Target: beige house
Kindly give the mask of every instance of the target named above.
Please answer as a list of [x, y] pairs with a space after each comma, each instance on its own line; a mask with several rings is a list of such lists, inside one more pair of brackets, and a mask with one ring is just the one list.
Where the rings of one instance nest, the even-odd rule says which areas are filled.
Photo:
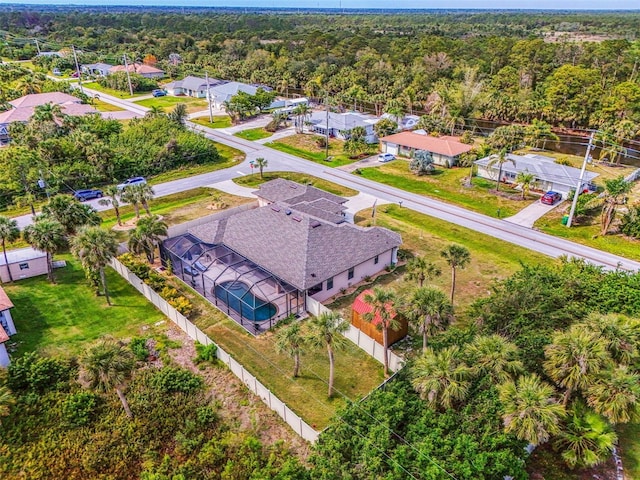
[[47, 274], [47, 254], [29, 247], [21, 249], [6, 251], [7, 259], [0, 251], [0, 281], [7, 282], [11, 280], [19, 280], [36, 276]]
[[10, 309], [14, 307], [14, 305], [4, 291], [0, 286], [0, 367], [6, 367], [9, 365], [10, 361], [9, 355], [6, 349], [6, 344], [9, 340], [11, 336], [17, 333], [11, 314]]

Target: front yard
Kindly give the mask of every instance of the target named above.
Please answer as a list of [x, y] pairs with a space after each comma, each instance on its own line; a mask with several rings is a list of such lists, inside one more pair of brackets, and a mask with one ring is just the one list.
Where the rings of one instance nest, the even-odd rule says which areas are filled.
[[[351, 159], [343, 152], [344, 146], [344, 141], [332, 137], [329, 142], [329, 151], [328, 153], [330, 160], [326, 160], [325, 148], [320, 146], [316, 142], [316, 138], [325, 138], [317, 135], [301, 134], [296, 134], [266, 144], [268, 147], [328, 166], [337, 167], [349, 164], [359, 160], [357, 159]], [[372, 145], [369, 152], [362, 156], [369, 156], [377, 153], [377, 145]]]
[[147, 99], [134, 101], [138, 105], [150, 108], [155, 107], [161, 108], [168, 113], [174, 109], [177, 104], [185, 104], [187, 107], [187, 113], [192, 113], [205, 110], [207, 109], [208, 104], [206, 100], [187, 96], [163, 96], [161, 97], [155, 97]]

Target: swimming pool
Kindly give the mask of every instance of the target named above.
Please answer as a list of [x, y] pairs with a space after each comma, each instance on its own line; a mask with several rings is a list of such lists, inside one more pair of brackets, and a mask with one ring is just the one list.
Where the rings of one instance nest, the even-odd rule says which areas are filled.
[[250, 292], [250, 287], [245, 283], [233, 281], [227, 281], [215, 286], [215, 295], [218, 299], [222, 300], [231, 308], [241, 315], [245, 319], [255, 322], [267, 320], [274, 316], [277, 311], [275, 305], [259, 298]]

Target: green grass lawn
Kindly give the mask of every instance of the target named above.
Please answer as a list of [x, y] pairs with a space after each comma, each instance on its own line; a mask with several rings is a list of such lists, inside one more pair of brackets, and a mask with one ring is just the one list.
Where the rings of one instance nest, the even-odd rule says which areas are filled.
[[621, 426], [618, 428], [619, 442], [623, 464], [625, 471], [625, 478], [632, 479], [640, 479], [640, 424], [636, 423]]
[[181, 290], [187, 295], [197, 307], [197, 313], [192, 316], [192, 321], [213, 340], [237, 360], [295, 412], [316, 429], [324, 428], [339, 409], [343, 408], [348, 400], [356, 400], [363, 397], [383, 381], [382, 365], [350, 342], [346, 342], [346, 348], [335, 353], [336, 366], [335, 388], [342, 394], [336, 394], [332, 400], [327, 398], [328, 360], [325, 349], [308, 349], [302, 357], [302, 369], [300, 378], [292, 379], [293, 360], [287, 356], [276, 353], [274, 345], [273, 332], [268, 332], [256, 338], [247, 333], [233, 321], [216, 309], [210, 303], [181, 282], [177, 282]]
[[[329, 146], [329, 154], [330, 160], [326, 160], [325, 148], [318, 146], [315, 141], [316, 135], [297, 134], [292, 136], [286, 137], [266, 144], [268, 147], [328, 166], [337, 167], [349, 164], [359, 159], [350, 159], [347, 155], [343, 153], [344, 141], [337, 139], [330, 139]], [[374, 155], [378, 146], [373, 146], [371, 151], [366, 155]]]
[[120, 107], [114, 105], [103, 101], [98, 99], [95, 99], [90, 102], [93, 107], [102, 112], [104, 112], [123, 111], [124, 109]]
[[313, 176], [292, 172], [264, 172], [262, 179], [258, 173], [234, 178], [233, 181], [239, 185], [247, 187], [256, 187], [265, 182], [278, 178], [282, 178], [305, 184], [309, 184], [339, 196], [348, 197], [357, 195], [357, 191]]
[[191, 113], [204, 110], [207, 108], [207, 101], [204, 99], [195, 98], [187, 96], [163, 96], [153, 98], [135, 101], [136, 104], [150, 108], [155, 106], [161, 108], [167, 113], [173, 110], [177, 104], [181, 103], [187, 105], [187, 112]]
[[261, 139], [270, 137], [273, 133], [265, 130], [264, 128], [260, 127], [261, 128], [256, 128], [244, 130], [236, 133], [233, 135], [247, 140], [253, 141]]
[[561, 224], [562, 216], [567, 213], [571, 205], [567, 202], [565, 207], [553, 210], [540, 219], [535, 223], [535, 227], [546, 233], [582, 244], [631, 259], [636, 260], [640, 260], [640, 240], [635, 240], [621, 235], [611, 234], [600, 236], [599, 214], [587, 219], [580, 219], [579, 223], [573, 223], [572, 227], [568, 228]]
[[213, 128], [227, 128], [232, 126], [231, 118], [227, 115], [220, 116], [213, 116], [213, 123], [210, 122], [208, 116], [199, 117], [189, 120], [192, 122], [206, 127]]
[[502, 184], [501, 190], [507, 197], [496, 195], [494, 191], [496, 183], [479, 177], [473, 177], [473, 187], [467, 187], [463, 184], [470, 171], [466, 168], [437, 168], [436, 174], [431, 175], [417, 176], [409, 170], [409, 161], [399, 159], [380, 166], [360, 169], [360, 174], [365, 178], [411, 192], [435, 198], [464, 207], [489, 216], [503, 218], [513, 215], [523, 208], [530, 204], [534, 197], [524, 201], [519, 198], [520, 192], [509, 189]]
[[109, 308], [104, 297], [97, 297], [87, 283], [84, 272], [77, 260], [68, 254], [55, 256], [59, 260], [63, 259], [67, 261], [66, 267], [55, 270], [57, 284], [50, 284], [45, 275], [23, 280], [3, 287], [15, 306], [12, 313], [18, 332], [11, 340], [18, 343], [17, 351], [18, 355], [33, 351], [45, 354], [57, 354], [66, 355], [79, 353], [86, 343], [108, 334], [117, 337], [126, 337], [138, 335], [142, 326], [149, 326], [166, 318], [159, 311], [113, 270], [107, 268], [107, 277], [113, 305]]
[[134, 92], [133, 96], [129, 95], [128, 91], [124, 91], [116, 90], [108, 88], [102, 86], [97, 82], [90, 82], [86, 83], [82, 83], [83, 86], [89, 89], [95, 90], [115, 97], [125, 99], [131, 99], [151, 93], [151, 91], [141, 92]]

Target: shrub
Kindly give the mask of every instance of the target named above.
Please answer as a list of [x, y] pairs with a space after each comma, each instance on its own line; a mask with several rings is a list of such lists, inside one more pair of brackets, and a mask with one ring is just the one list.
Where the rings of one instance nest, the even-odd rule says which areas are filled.
[[217, 345], [214, 344], [204, 345], [200, 343], [195, 344], [197, 355], [195, 359], [195, 363], [209, 362], [213, 363], [217, 361]]
[[620, 231], [624, 234], [636, 238], [640, 238], [640, 204], [635, 204], [637, 205], [630, 206], [628, 212], [624, 214], [621, 220]]
[[149, 355], [149, 351], [146, 343], [147, 339], [140, 337], [134, 337], [129, 344], [129, 346], [136, 359], [143, 362], [147, 361]]
[[80, 392], [68, 395], [62, 405], [62, 413], [68, 425], [75, 426], [84, 426], [88, 424], [92, 421], [98, 402], [98, 398], [94, 393], [88, 392]]
[[176, 309], [180, 313], [186, 317], [189, 317], [193, 310], [193, 305], [187, 298], [183, 296], [178, 296], [180, 297], [169, 299], [168, 303]]
[[147, 263], [139, 259], [131, 253], [127, 253], [122, 255], [118, 258], [128, 269], [142, 280], [146, 280], [150, 276], [151, 269]]
[[187, 370], [175, 367], [166, 367], [156, 373], [151, 380], [151, 385], [164, 393], [193, 393], [203, 388], [204, 383], [202, 378]]
[[10, 364], [8, 371], [9, 375], [7, 383], [11, 390], [16, 391], [21, 391], [30, 390], [39, 392], [43, 392], [52, 389], [58, 389], [66, 385], [75, 373], [75, 369], [67, 362], [59, 359], [41, 357], [34, 353], [30, 353]]
[[152, 288], [156, 292], [161, 290], [166, 287], [167, 281], [165, 277], [158, 273], [152, 270], [150, 270], [146, 279], [143, 281]]
[[325, 136], [320, 136], [316, 135], [315, 137], [314, 135], [314, 141], [319, 148], [325, 148], [327, 143], [327, 140]]

